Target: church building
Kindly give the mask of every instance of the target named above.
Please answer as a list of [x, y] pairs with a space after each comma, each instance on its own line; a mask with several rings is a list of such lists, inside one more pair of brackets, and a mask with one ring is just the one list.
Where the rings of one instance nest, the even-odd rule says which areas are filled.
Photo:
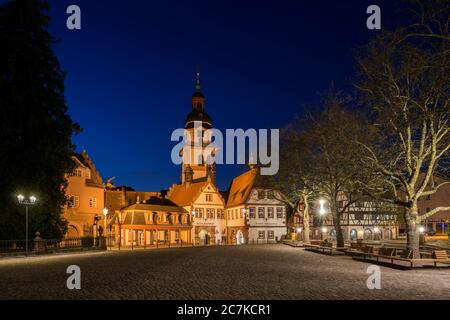
[[[192, 238], [195, 244], [205, 245], [210, 244], [220, 244], [225, 242], [226, 238], [224, 232], [226, 231], [224, 210], [225, 202], [216, 185], [216, 163], [206, 164], [203, 158], [205, 152], [205, 148], [210, 142], [208, 138], [205, 134], [205, 131], [212, 128], [212, 118], [205, 112], [205, 96], [201, 93], [200, 80], [200, 73], [197, 71], [196, 88], [192, 98], [192, 110], [187, 116], [185, 121], [184, 128], [189, 132], [190, 138], [194, 137], [194, 124], [197, 122], [201, 123], [201, 143], [197, 146], [192, 139], [185, 141], [190, 144], [190, 155], [183, 155], [181, 183], [172, 185], [168, 192], [168, 198], [175, 203], [189, 212], [192, 218]], [[201, 161], [194, 161], [196, 153], [202, 155]]]

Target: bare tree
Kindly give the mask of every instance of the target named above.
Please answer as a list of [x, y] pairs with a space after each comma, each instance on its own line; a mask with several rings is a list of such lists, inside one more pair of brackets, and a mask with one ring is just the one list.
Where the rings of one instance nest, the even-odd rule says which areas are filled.
[[312, 163], [310, 158], [308, 158], [308, 153], [304, 151], [307, 137], [302, 130], [304, 119], [297, 118], [282, 130], [281, 139], [280, 162], [280, 168], [278, 174], [272, 178], [271, 182], [282, 191], [280, 200], [287, 204], [292, 208], [294, 215], [301, 215], [303, 228], [303, 241], [310, 244], [310, 204], [315, 194], [314, 190], [312, 173], [311, 168]]
[[372, 130], [367, 121], [362, 115], [344, 106], [348, 101], [339, 94], [331, 90], [322, 100], [322, 112], [317, 115], [310, 114], [307, 118], [309, 125], [304, 134], [307, 144], [303, 151], [311, 164], [309, 172], [314, 190], [328, 201], [329, 209], [333, 219], [334, 228], [336, 232], [337, 246], [344, 247], [344, 237], [341, 225], [342, 216], [352, 205], [365, 197], [363, 192], [366, 185], [375, 185], [379, 180], [376, 174], [374, 175], [371, 168], [365, 165], [361, 160], [361, 145], [353, 143], [357, 139], [371, 146]]
[[422, 221], [443, 210], [450, 210], [450, 206], [446, 207], [438, 207], [423, 215], [419, 216], [417, 203], [420, 198], [434, 193], [448, 181], [436, 185], [433, 178], [437, 173], [449, 175], [450, 128], [449, 83], [450, 76], [449, 49], [450, 40], [449, 33], [450, 6], [447, 1], [434, 1], [416, 1], [413, 10], [414, 22], [393, 32], [385, 32], [375, 38], [357, 56], [359, 75], [357, 87], [360, 91], [363, 103], [367, 105], [372, 112], [374, 124], [378, 129], [380, 139], [378, 145], [369, 145], [359, 142], [366, 150], [362, 158], [368, 166], [372, 167], [384, 177], [385, 186], [389, 187], [391, 196], [386, 198], [386, 190], [368, 188], [368, 192], [373, 196], [404, 207], [408, 246], [414, 253], [414, 257], [419, 257], [419, 234], [418, 227]]

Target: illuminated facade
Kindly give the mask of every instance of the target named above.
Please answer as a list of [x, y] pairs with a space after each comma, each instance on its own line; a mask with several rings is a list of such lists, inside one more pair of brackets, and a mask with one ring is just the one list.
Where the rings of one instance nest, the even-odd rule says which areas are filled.
[[[106, 233], [114, 238], [114, 246], [151, 246], [161, 241], [173, 243], [193, 243], [197, 245], [257, 243], [268, 243], [280, 240], [286, 233], [286, 210], [284, 205], [273, 196], [278, 192], [263, 187], [257, 183], [260, 179], [259, 171], [255, 168], [234, 179], [227, 193], [220, 192], [216, 185], [216, 163], [205, 164], [205, 148], [211, 141], [205, 134], [206, 130], [212, 129], [212, 119], [205, 111], [205, 98], [201, 91], [200, 82], [200, 75], [197, 71], [195, 92], [192, 97], [192, 109], [185, 119], [184, 128], [194, 137], [195, 124], [200, 122], [199, 135], [200, 143], [195, 144], [192, 139], [185, 141], [191, 147], [188, 155], [184, 153], [181, 174], [181, 183], [172, 185], [167, 192], [138, 192], [129, 187], [115, 187], [109, 180], [105, 185], [86, 154], [77, 158], [81, 176], [69, 177], [68, 196], [74, 196], [74, 203], [78, 204], [78, 199], [96, 199], [94, 208], [80, 208], [79, 212], [75, 212], [73, 208], [69, 207], [66, 214], [71, 226], [70, 236], [87, 234], [78, 230], [87, 230], [89, 234], [97, 235], [97, 226], [104, 226], [103, 207], [108, 210], [107, 216]], [[196, 154], [202, 155], [202, 161], [196, 162], [194, 158]], [[83, 214], [86, 209], [89, 215]]]
[[258, 168], [251, 168], [250, 170], [235, 178], [232, 183], [228, 192], [226, 209], [228, 242], [234, 244], [249, 243], [254, 244], [275, 242], [281, 240], [286, 234], [287, 229], [286, 222], [286, 207], [284, 203], [279, 200], [281, 198], [278, 191], [264, 187], [262, 181], [263, 177], [259, 173]]
[[63, 210], [63, 217], [69, 222], [68, 227], [67, 237], [79, 237], [89, 235], [96, 235], [99, 227], [103, 221], [103, 216], [102, 211], [104, 207], [104, 187], [102, 179], [99, 173], [90, 159], [85, 150], [80, 154], [75, 154], [72, 158], [77, 165], [73, 172], [67, 176], [68, 184], [66, 191], [68, 201]]

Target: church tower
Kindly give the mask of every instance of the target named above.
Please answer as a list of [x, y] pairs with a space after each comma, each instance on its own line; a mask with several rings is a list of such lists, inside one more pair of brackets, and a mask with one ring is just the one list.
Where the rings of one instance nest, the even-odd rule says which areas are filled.
[[[205, 147], [209, 145], [211, 141], [210, 138], [205, 135], [205, 131], [212, 128], [212, 120], [205, 110], [205, 98], [201, 91], [200, 78], [200, 73], [197, 69], [195, 91], [192, 97], [192, 110], [187, 116], [185, 122], [185, 128], [190, 133], [191, 141], [185, 142], [191, 145], [190, 159], [191, 159], [190, 163], [185, 163], [183, 160], [182, 169], [182, 184], [188, 183], [205, 181], [210, 179], [215, 186], [216, 175], [216, 164], [207, 164], [203, 156], [195, 162], [194, 159], [195, 155], [204, 155]], [[197, 122], [201, 123], [200, 132], [196, 132], [203, 141], [196, 146], [193, 140], [194, 139], [195, 123]]]

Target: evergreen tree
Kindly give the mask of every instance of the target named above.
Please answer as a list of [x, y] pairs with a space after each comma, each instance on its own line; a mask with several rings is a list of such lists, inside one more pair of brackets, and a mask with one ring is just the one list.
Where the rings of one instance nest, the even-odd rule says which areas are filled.
[[64, 234], [67, 224], [61, 217], [62, 207], [66, 201], [65, 192], [66, 182], [65, 175], [73, 169], [74, 164], [71, 158], [74, 148], [71, 139], [73, 134], [79, 132], [80, 128], [67, 113], [68, 109], [64, 97], [64, 85], [65, 73], [61, 71], [59, 63], [52, 49], [55, 39], [49, 34], [48, 29], [50, 18], [44, 13], [49, 10], [49, 2], [40, 0], [12, 0], [0, 5], [0, 94], [0, 239], [25, 239], [25, 208], [18, 204], [17, 194], [21, 193], [26, 196], [35, 195], [38, 199], [38, 204], [30, 208], [29, 221], [29, 238], [33, 237], [38, 230], [44, 238], [59, 238]]

